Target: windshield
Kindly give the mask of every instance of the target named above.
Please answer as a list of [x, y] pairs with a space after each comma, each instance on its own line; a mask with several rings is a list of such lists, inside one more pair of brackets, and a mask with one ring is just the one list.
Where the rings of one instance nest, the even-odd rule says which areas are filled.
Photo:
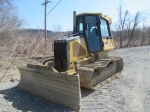
[[[101, 26], [101, 28], [105, 29], [105, 27], [103, 28], [102, 24], [100, 27], [100, 22], [99, 17], [98, 15], [87, 14], [85, 15], [81, 15], [76, 17], [76, 33], [83, 33], [87, 46], [89, 52], [92, 52], [90, 53], [103, 50], [102, 39], [101, 41], [100, 31], [99, 31]], [[104, 34], [102, 34], [106, 36], [108, 34], [106, 33]]]
[[100, 30], [101, 32], [102, 38], [110, 37], [109, 30], [107, 23], [108, 22], [104, 19], [100, 17], [100, 22], [101, 22], [100, 26]]

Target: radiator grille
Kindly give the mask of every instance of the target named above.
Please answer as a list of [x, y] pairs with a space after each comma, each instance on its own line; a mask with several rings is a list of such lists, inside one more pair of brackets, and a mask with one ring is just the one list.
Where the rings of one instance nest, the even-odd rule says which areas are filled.
[[61, 43], [63, 42], [54, 42], [54, 55], [55, 63], [55, 67], [59, 72], [63, 72], [69, 69], [68, 64], [69, 60], [68, 59], [68, 44], [65, 42]]

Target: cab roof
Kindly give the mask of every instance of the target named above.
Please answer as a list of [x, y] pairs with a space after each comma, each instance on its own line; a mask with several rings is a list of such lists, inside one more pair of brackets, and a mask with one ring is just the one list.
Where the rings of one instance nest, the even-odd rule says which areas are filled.
[[101, 13], [92, 13], [84, 12], [86, 13], [77, 14], [77, 16], [89, 14], [92, 15], [97, 15], [107, 20], [108, 20], [109, 24], [113, 23], [112, 22], [111, 18], [108, 16]]

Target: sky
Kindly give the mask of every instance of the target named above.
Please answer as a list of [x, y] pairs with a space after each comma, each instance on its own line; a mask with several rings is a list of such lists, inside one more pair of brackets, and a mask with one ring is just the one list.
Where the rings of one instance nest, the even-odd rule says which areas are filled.
[[[139, 12], [148, 14], [150, 9], [150, 0], [60, 0], [48, 0], [50, 1], [48, 5], [47, 6], [47, 30], [54, 30], [54, 25], [58, 25], [61, 26], [62, 31], [71, 31], [73, 26], [73, 11], [76, 11], [77, 14], [85, 12], [99, 12], [109, 16], [110, 17], [111, 17], [113, 24], [117, 22], [118, 18], [118, 7], [120, 4], [122, 2], [124, 10], [128, 10], [131, 12], [129, 13], [135, 14], [138, 10]], [[24, 23], [23, 28], [42, 29], [44, 29], [44, 6], [40, 5], [46, 0], [15, 0], [14, 3], [14, 4], [17, 9], [17, 13], [19, 17], [19, 18], [24, 20]], [[59, 4], [54, 8], [52, 12], [49, 11], [59, 2]]]

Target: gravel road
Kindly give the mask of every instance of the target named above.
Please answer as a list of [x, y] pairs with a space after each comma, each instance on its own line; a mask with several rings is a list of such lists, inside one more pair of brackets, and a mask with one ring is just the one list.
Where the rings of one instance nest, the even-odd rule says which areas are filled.
[[[110, 53], [110, 55], [123, 57], [124, 61], [124, 68], [122, 73], [118, 78], [114, 79], [110, 82], [97, 90], [93, 92], [87, 89], [82, 89], [82, 101], [81, 112], [92, 112], [90, 111], [97, 112], [150, 112], [150, 46], [145, 46], [141, 47], [127, 48], [115, 50]], [[64, 112], [73, 111], [73, 110], [57, 104], [51, 102], [37, 96], [32, 95], [16, 87], [19, 81], [20, 80], [14, 80], [14, 82], [10, 82], [1, 83], [0, 86], [0, 112], [34, 112]]]

